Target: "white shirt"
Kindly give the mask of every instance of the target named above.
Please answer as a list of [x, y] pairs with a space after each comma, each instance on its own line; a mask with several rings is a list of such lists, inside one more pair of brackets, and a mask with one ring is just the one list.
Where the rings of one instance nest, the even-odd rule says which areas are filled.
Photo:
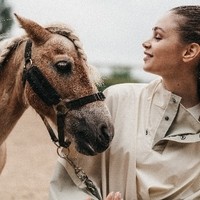
[[[106, 102], [111, 113], [115, 130], [115, 135], [110, 148], [104, 153], [94, 157], [90, 157], [79, 155], [78, 163], [97, 186], [104, 199], [110, 191], [120, 191], [124, 200], [149, 200], [147, 199], [156, 200], [167, 199], [171, 200], [186, 199], [184, 200], [200, 199], [200, 158], [199, 154], [200, 150], [200, 122], [194, 118], [192, 114], [180, 104], [182, 98], [164, 89], [161, 78], [149, 84], [123, 84], [112, 86], [105, 91], [107, 97]], [[85, 188], [74, 175], [73, 170], [65, 160], [59, 158], [59, 169], [55, 171], [50, 190], [50, 199], [57, 200], [67, 200], [69, 195], [73, 200], [83, 200], [89, 195], [81, 191]], [[67, 180], [61, 177], [67, 177]]]

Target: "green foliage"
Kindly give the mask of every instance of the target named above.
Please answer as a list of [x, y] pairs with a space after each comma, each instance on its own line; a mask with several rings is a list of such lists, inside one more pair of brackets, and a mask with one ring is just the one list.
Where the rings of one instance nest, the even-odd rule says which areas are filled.
[[131, 69], [132, 71], [131, 67], [122, 66], [118, 66], [116, 67], [112, 67], [112, 71], [111, 71], [110, 75], [106, 76], [103, 77], [104, 83], [103, 85], [99, 87], [100, 92], [101, 91], [110, 86], [115, 84], [124, 83], [139, 82], [138, 80], [131, 75]]
[[0, 40], [6, 37], [6, 33], [10, 30], [13, 23], [13, 20], [11, 16], [11, 7], [4, 1], [6, 0], [0, 0]]

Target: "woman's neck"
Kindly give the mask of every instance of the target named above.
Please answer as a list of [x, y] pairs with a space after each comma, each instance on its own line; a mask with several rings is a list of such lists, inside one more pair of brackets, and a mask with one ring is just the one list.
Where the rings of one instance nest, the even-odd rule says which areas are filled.
[[175, 94], [181, 97], [182, 97], [181, 103], [185, 108], [189, 108], [194, 106], [200, 103], [200, 99], [198, 95], [197, 88], [197, 83], [194, 79], [184, 78], [185, 79], [181, 79], [173, 80], [163, 79], [163, 83], [165, 88]]

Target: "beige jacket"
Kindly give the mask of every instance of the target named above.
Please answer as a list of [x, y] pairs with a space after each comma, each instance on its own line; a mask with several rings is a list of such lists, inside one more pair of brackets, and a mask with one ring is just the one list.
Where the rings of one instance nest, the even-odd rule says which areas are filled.
[[[104, 199], [110, 191], [120, 191], [124, 200], [159, 200], [163, 199], [174, 200], [183, 199], [187, 200], [200, 199], [200, 122], [187, 110], [180, 104], [181, 98], [164, 89], [162, 84], [162, 80], [158, 79], [149, 84], [123, 84], [112, 86], [105, 91], [107, 104], [111, 113], [115, 129], [115, 135], [110, 148], [103, 154], [93, 157], [78, 155], [78, 165], [82, 167], [98, 188]], [[50, 186], [50, 200], [84, 200], [88, 195], [84, 186], [75, 175], [72, 167], [63, 159], [59, 159], [55, 173]], [[200, 110], [196, 111], [200, 114]]]

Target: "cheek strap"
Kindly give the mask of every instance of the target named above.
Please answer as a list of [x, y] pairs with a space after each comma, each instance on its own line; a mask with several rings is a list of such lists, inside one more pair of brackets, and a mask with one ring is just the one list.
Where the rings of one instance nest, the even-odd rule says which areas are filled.
[[24, 79], [28, 82], [35, 93], [39, 96], [41, 100], [47, 104], [49, 106], [55, 105], [59, 103], [61, 99], [60, 95], [57, 92], [52, 86], [46, 78], [39, 69], [38, 67], [33, 65], [29, 69], [25, 69], [24, 75]]

